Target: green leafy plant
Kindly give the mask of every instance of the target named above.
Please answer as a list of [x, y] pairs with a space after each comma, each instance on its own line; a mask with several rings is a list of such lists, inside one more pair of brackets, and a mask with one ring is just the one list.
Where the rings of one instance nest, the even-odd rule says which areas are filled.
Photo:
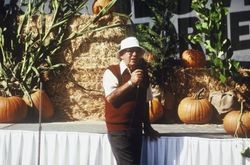
[[71, 40], [84, 34], [104, 29], [116, 25], [107, 25], [100, 27], [94, 25], [98, 20], [104, 16], [111, 7], [115, 4], [116, 0], [113, 0], [96, 15], [90, 18], [82, 27], [79, 31], [73, 32], [69, 32], [69, 26], [73, 18], [79, 16], [81, 11], [86, 4], [88, 0], [79, 0], [75, 1], [63, 0], [52, 0], [48, 1], [40, 0], [21, 0], [18, 5], [16, 0], [11, 0], [11, 2], [7, 7], [0, 3], [2, 10], [0, 14], [0, 39], [0, 88], [2, 95], [8, 96], [17, 95], [25, 95], [30, 96], [29, 93], [33, 90], [39, 88], [39, 84], [43, 81], [43, 75], [49, 71], [55, 73], [59, 72], [61, 67], [62, 67], [66, 64], [57, 63], [55, 59], [64, 44]]
[[154, 26], [150, 27], [144, 24], [137, 25], [136, 30], [136, 34], [142, 46], [148, 50], [153, 56], [154, 60], [152, 61], [150, 69], [151, 75], [151, 80], [153, 85], [158, 85], [163, 86], [170, 83], [173, 71], [173, 66], [176, 65], [174, 60], [178, 52], [178, 38], [177, 33], [171, 19], [173, 15], [171, 11], [176, 7], [176, 1], [172, 0], [164, 1], [152, 0], [154, 1], [149, 1], [141, 0], [145, 2], [152, 13], [152, 18], [154, 22]]
[[208, 0], [192, 0], [192, 7], [200, 20], [195, 23], [195, 33], [189, 35], [188, 38], [192, 43], [197, 44], [203, 44], [205, 51], [208, 56], [208, 59], [211, 63], [211, 67], [212, 75], [219, 79], [222, 83], [226, 83], [228, 76], [234, 77], [238, 75], [239, 62], [232, 59], [233, 52], [231, 46], [230, 40], [226, 37], [225, 30], [225, 24], [224, 20], [228, 14], [228, 10], [223, 4], [223, 0], [213, 0], [209, 7], [208, 4]]

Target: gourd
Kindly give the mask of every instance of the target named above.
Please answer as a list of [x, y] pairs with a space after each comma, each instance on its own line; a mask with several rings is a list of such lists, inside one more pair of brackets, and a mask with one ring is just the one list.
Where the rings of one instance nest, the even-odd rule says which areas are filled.
[[16, 96], [12, 96], [10, 97], [0, 97], [0, 122], [19, 122], [23, 120], [26, 117], [27, 113], [27, 106], [24, 101], [20, 97]]
[[180, 119], [183, 123], [192, 124], [202, 124], [207, 123], [211, 120], [213, 113], [213, 108], [212, 104], [207, 100], [209, 99], [201, 98], [200, 99], [200, 94], [206, 89], [202, 88], [198, 93], [196, 93], [194, 97], [186, 97], [183, 99], [181, 101], [178, 106], [178, 115]]
[[108, 5], [111, 0], [95, 0], [92, 5], [92, 10], [93, 14], [97, 14], [107, 5]]
[[182, 54], [181, 58], [182, 62], [185, 67], [190, 67], [195, 68], [204, 67], [206, 63], [205, 55], [200, 51], [193, 49], [187, 49], [189, 50], [185, 50]]
[[[42, 113], [42, 119], [44, 119], [46, 120], [51, 118], [54, 114], [54, 109], [52, 104], [48, 96], [45, 91], [39, 89], [30, 95], [31, 96], [32, 104], [31, 103], [26, 95], [25, 97], [24, 95], [23, 99], [27, 105], [31, 107], [32, 105], [33, 103], [33, 107], [35, 110], [37, 115], [38, 115], [40, 110], [42, 110], [41, 115]], [[41, 104], [41, 108], [40, 106]]]
[[223, 122], [224, 130], [229, 134], [239, 137], [248, 137], [250, 134], [250, 112], [248, 111], [243, 111], [243, 101], [241, 104], [241, 110], [234, 109], [226, 114], [223, 120]]
[[164, 113], [164, 111], [163, 107], [161, 103], [157, 98], [153, 98], [149, 103], [149, 119], [151, 123], [154, 123], [162, 117]]

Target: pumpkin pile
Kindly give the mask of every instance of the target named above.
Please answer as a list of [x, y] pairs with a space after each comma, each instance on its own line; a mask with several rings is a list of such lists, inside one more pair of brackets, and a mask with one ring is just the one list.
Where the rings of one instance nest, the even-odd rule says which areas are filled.
[[200, 68], [205, 66], [206, 65], [206, 61], [204, 53], [203, 53], [200, 51], [193, 49], [190, 49], [186, 50], [182, 53], [181, 58], [182, 62], [185, 67]]
[[45, 92], [46, 91], [38, 90], [37, 91], [31, 94], [31, 96], [32, 104], [29, 100], [27, 96], [25, 96], [22, 98], [17, 96], [5, 97], [1, 97], [0, 95], [0, 123], [12, 123], [19, 122], [23, 121], [26, 117], [28, 112], [28, 107], [34, 107], [29, 109], [34, 110], [37, 118], [41, 109], [42, 111], [42, 119], [47, 120], [51, 118], [54, 114], [54, 110], [51, 102], [48, 96]]

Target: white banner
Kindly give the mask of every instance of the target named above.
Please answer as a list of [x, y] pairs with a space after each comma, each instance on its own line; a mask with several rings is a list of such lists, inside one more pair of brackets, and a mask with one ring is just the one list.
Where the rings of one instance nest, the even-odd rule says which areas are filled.
[[[233, 59], [241, 61], [250, 61], [250, 0], [227, 0], [225, 6], [229, 8], [229, 13], [226, 19], [227, 29], [227, 37], [231, 40], [233, 51]], [[195, 12], [191, 10], [190, 4], [191, 6], [191, 0], [185, 1], [179, 1], [181, 2], [178, 6], [178, 11], [176, 11], [172, 20], [172, 21], [176, 28], [177, 32], [183, 36], [187, 36], [189, 34], [193, 32], [193, 28], [194, 24], [198, 19], [196, 16]], [[153, 23], [151, 18], [146, 15], [148, 13], [145, 13], [145, 17], [136, 18], [135, 13], [136, 10], [143, 10], [135, 7], [139, 5], [133, 5], [138, 1], [131, 0], [132, 4], [131, 10], [132, 14], [132, 18], [135, 23], [149, 23], [152, 27]]]

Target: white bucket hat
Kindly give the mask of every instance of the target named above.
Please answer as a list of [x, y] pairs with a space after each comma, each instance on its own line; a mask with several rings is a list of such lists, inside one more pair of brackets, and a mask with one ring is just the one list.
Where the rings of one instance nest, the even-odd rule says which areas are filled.
[[145, 49], [139, 45], [139, 42], [136, 37], [128, 37], [124, 39], [123, 39], [120, 44], [120, 49], [117, 54], [118, 59], [120, 56], [120, 52], [125, 49], [130, 48], [137, 47], [141, 49], [143, 53], [144, 51], [145, 53]]

